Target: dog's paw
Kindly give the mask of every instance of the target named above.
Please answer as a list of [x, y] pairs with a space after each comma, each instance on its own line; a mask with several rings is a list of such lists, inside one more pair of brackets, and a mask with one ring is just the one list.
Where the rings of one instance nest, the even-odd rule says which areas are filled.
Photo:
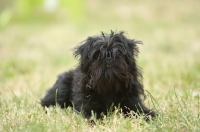
[[154, 119], [157, 115], [154, 111], [150, 110], [146, 111], [144, 111], [145, 116], [144, 114], [144, 120], [147, 121]]

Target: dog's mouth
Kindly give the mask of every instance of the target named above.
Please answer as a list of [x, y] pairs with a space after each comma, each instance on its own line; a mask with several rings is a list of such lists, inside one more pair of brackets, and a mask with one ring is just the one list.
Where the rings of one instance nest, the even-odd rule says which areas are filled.
[[90, 75], [90, 81], [89, 81], [87, 86], [85, 86], [89, 89], [97, 90], [99, 93], [103, 93], [112, 91], [119, 92], [121, 90], [120, 87], [122, 85], [123, 85], [127, 86], [128, 84], [128, 80], [127, 80], [128, 78], [126, 74], [126, 73], [121, 72], [115, 69], [113, 69], [111, 65], [107, 65], [107, 69], [106, 67], [105, 70], [102, 74], [98, 75], [99, 74]]
[[106, 66], [107, 68], [111, 68], [111, 64], [107, 64]]
[[94, 62], [93, 63], [89, 69], [88, 73], [90, 74], [90, 84], [97, 84], [98, 81], [100, 84], [101, 85], [105, 84], [106, 85], [114, 85], [119, 82], [127, 82], [127, 79], [130, 74], [129, 73], [128, 66], [124, 58], [123, 57], [119, 57], [115, 59], [111, 58], [106, 58], [105, 61], [98, 61], [98, 60]]
[[112, 63], [113, 63], [113, 59], [110, 57], [109, 57], [105, 59], [106, 67], [109, 68], [110, 68]]
[[89, 76], [89, 81], [87, 82], [88, 86], [85, 86], [89, 89], [96, 89], [96, 90], [101, 93], [104, 92], [113, 91], [117, 92], [120, 91], [120, 86], [123, 85], [128, 86], [128, 84], [130, 80], [130, 74], [128, 70], [128, 66], [125, 62], [124, 60], [112, 60], [112, 61], [101, 63], [96, 62], [90, 67]]

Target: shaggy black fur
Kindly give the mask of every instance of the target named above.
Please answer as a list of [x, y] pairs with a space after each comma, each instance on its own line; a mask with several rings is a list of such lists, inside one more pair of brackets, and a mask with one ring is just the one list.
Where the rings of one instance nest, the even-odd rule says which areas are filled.
[[42, 106], [46, 106], [47, 107], [58, 104], [63, 108], [70, 106], [74, 106], [74, 107], [79, 113], [81, 110], [86, 118], [90, 118], [93, 110], [97, 118], [101, 118], [102, 113], [106, 115], [112, 105], [120, 108], [123, 114], [128, 115], [132, 111], [136, 112], [136, 113], [154, 117], [155, 113], [151, 110], [144, 106], [142, 101], [141, 96], [145, 96], [143, 86], [141, 82], [142, 76], [139, 68], [136, 63], [136, 58], [139, 52], [137, 45], [142, 42], [129, 39], [125, 36], [123, 32], [115, 33], [112, 30], [110, 34], [101, 33], [101, 36], [88, 37], [86, 41], [75, 49], [74, 55], [79, 58], [80, 63], [76, 69], [66, 72], [60, 75], [57, 80], [53, 87], [48, 91], [46, 95], [41, 101]]

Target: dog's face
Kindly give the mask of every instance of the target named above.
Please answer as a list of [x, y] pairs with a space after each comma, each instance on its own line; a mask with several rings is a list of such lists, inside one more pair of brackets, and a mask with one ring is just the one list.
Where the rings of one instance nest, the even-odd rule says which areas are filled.
[[88, 86], [92, 89], [96, 88], [100, 92], [104, 92], [113, 90], [118, 91], [120, 91], [120, 85], [122, 85], [126, 87], [130, 87], [129, 85], [139, 76], [138, 67], [137, 69], [135, 57], [138, 55], [138, 50], [137, 43], [141, 43], [140, 41], [136, 41], [129, 39], [124, 36], [123, 32], [115, 33], [111, 31], [111, 33], [109, 34], [105, 34], [103, 33], [99, 36], [90, 37], [81, 45], [77, 47], [75, 52], [75, 56], [80, 56], [80, 65], [81, 71], [84, 75], [85, 81], [87, 81]]

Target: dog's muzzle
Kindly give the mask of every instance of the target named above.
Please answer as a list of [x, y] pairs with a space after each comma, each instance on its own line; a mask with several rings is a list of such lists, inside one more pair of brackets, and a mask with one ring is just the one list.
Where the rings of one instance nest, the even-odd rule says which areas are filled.
[[109, 67], [107, 68], [111, 67], [113, 60], [110, 58], [106, 58], [106, 67]]
[[107, 51], [106, 54], [106, 67], [111, 67], [111, 65], [113, 61], [112, 57], [113, 55], [112, 56], [112, 51]]

